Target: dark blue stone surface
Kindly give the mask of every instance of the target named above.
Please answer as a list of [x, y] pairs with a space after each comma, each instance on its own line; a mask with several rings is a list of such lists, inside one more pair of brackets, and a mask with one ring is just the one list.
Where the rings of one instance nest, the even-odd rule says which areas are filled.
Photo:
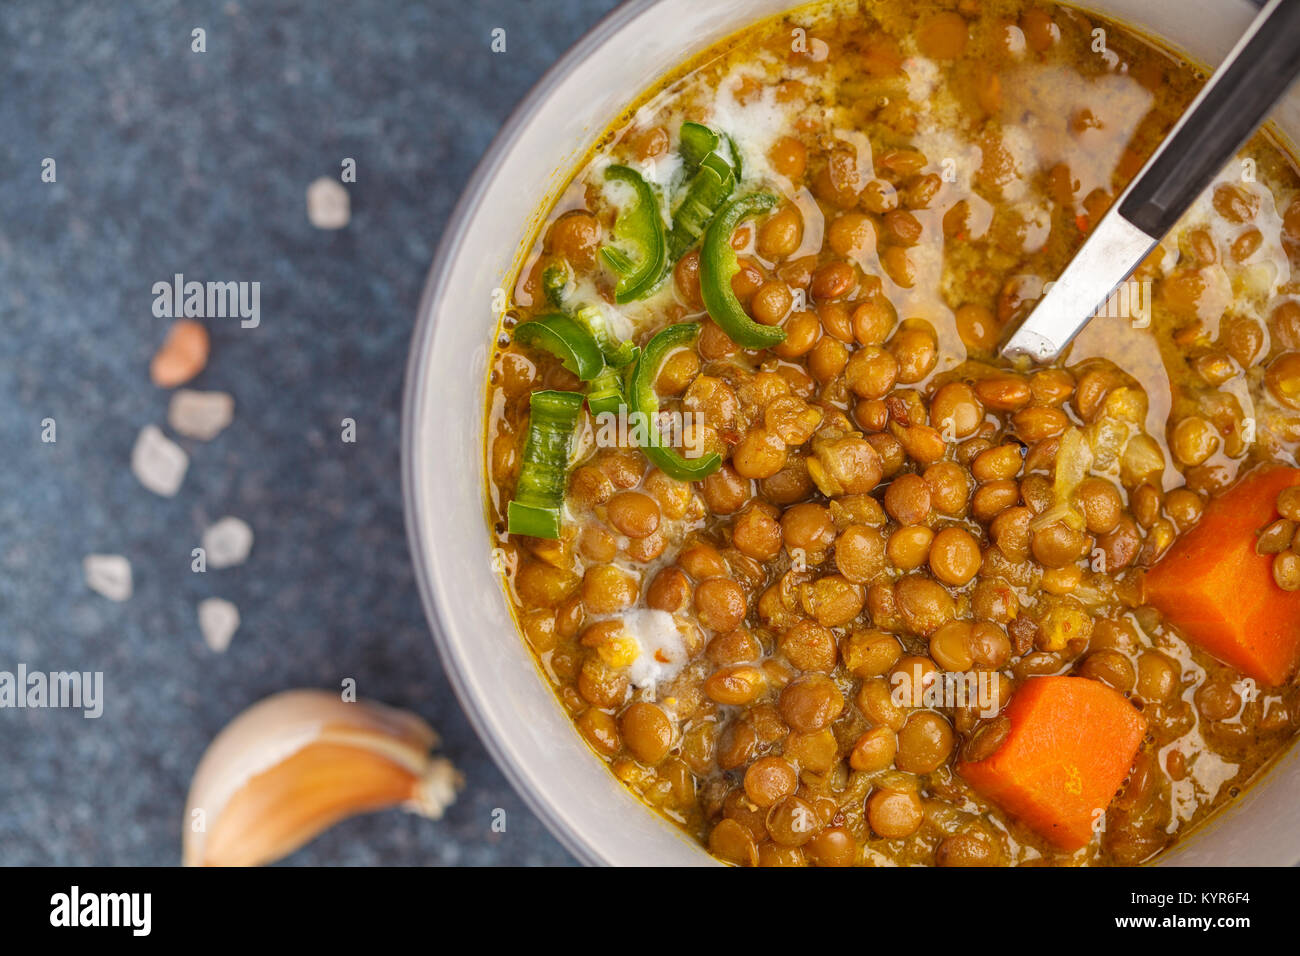
[[[0, 710], [0, 864], [169, 864], [178, 862], [182, 813], [190, 777], [208, 741], [245, 706], [276, 690], [300, 686], [334, 688], [351, 676], [362, 695], [416, 710], [436, 725], [470, 785], [443, 822], [392, 811], [348, 821], [289, 858], [297, 864], [556, 864], [570, 861], [493, 766], [449, 689], [423, 618], [404, 537], [398, 465], [401, 381], [417, 301], [442, 225], [471, 170], [511, 108], [567, 47], [613, 5], [613, 0], [360, 0], [348, 4], [263, 0], [114, 4], [28, 0], [0, 4], [0, 669], [103, 670], [106, 710], [99, 721], [61, 710]], [[227, 390], [236, 397], [235, 423], [212, 443], [183, 441], [192, 463], [180, 494], [167, 500], [145, 491], [128, 470], [131, 447], [142, 425], [164, 423], [169, 394], [149, 384], [148, 365], [168, 322], [152, 315], [152, 285], [179, 272], [192, 279], [261, 282], [261, 325], [243, 330], [235, 319], [210, 319], [213, 359], [192, 387]], [[246, 519], [257, 534], [252, 557], [240, 568], [192, 574], [189, 554], [207, 523], [228, 513]], [[350, 226], [336, 233], [317, 231], [306, 219], [304, 191], [313, 178], [338, 174], [344, 156], [357, 162]], [[80, 562], [90, 552], [124, 553], [134, 566], [135, 595], [119, 606], [87, 590]], [[237, 603], [244, 621], [228, 653], [216, 656], [201, 641], [194, 607], [207, 595]], [[340, 441], [341, 419], [356, 419], [357, 443]], [[191, 30], [205, 29], [207, 53], [191, 52]], [[40, 441], [45, 417], [57, 422], [57, 443]], [[41, 183], [45, 157], [57, 162], [57, 183]], [[506, 53], [489, 50], [496, 27], [506, 29]], [[491, 832], [492, 811], [506, 809], [506, 833]]]

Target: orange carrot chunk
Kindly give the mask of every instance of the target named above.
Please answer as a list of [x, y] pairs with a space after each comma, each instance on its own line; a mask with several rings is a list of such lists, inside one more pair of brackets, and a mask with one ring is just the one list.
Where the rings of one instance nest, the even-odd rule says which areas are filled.
[[1271, 574], [1272, 557], [1254, 552], [1258, 531], [1277, 517], [1276, 500], [1280, 490], [1300, 483], [1300, 468], [1270, 467], [1254, 471], [1208, 505], [1200, 522], [1180, 539], [1145, 577], [1146, 600], [1186, 637], [1212, 655], [1262, 684], [1273, 686], [1287, 682], [1300, 664], [1300, 592], [1287, 592], [1278, 587]]
[[1118, 692], [1101, 683], [1082, 677], [1055, 676], [1028, 679], [1014, 694], [1003, 714], [1011, 726], [996, 750], [975, 762], [960, 760], [956, 769], [978, 792], [1058, 848], [1072, 852], [1091, 842], [1095, 823], [1122, 786], [1145, 733], [1146, 723], [1141, 714]]

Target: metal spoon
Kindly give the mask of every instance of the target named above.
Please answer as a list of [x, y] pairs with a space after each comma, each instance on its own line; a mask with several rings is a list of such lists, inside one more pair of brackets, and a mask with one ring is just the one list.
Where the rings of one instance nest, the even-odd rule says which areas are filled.
[[1300, 71], [1300, 0], [1270, 0], [1134, 179], [1098, 223], [1063, 272], [1001, 348], [1004, 357], [1026, 356], [1041, 363], [1055, 359], [1173, 226], [1266, 117]]

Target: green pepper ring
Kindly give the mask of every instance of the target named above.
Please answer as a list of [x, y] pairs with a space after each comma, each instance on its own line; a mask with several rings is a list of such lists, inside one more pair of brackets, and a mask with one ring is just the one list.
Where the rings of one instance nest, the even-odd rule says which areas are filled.
[[621, 181], [631, 186], [636, 194], [636, 203], [620, 212], [615, 222], [614, 233], [615, 240], [628, 242], [639, 248], [641, 255], [639, 260], [625, 266], [616, 248], [602, 248], [602, 257], [622, 273], [615, 287], [615, 301], [621, 304], [644, 297], [659, 283], [667, 270], [667, 246], [664, 226], [659, 209], [658, 201], [651, 187], [637, 171], [625, 165], [610, 165], [605, 171], [605, 179]]
[[546, 390], [533, 392], [529, 398], [530, 410], [529, 431], [525, 444], [522, 463], [513, 498], [507, 506], [507, 528], [509, 533], [551, 539], [559, 538], [569, 456], [574, 432], [583, 402], [582, 393]]
[[629, 387], [629, 406], [632, 413], [645, 416], [650, 443], [642, 448], [643, 452], [664, 473], [677, 480], [688, 481], [702, 480], [721, 466], [721, 457], [715, 451], [694, 459], [688, 459], [675, 450], [662, 444], [656, 419], [659, 409], [659, 398], [655, 390], [655, 382], [664, 360], [670, 352], [693, 341], [699, 333], [699, 323], [682, 323], [668, 326], [655, 334], [647, 344], [638, 359]]
[[704, 235], [700, 259], [700, 276], [702, 297], [709, 315], [733, 341], [745, 348], [754, 349], [768, 348], [785, 340], [786, 334], [781, 327], [762, 325], [746, 314], [731, 286], [731, 280], [741, 268], [730, 240], [732, 233], [742, 221], [772, 208], [777, 198], [768, 192], [755, 192], [736, 198], [719, 210]]
[[566, 315], [553, 313], [520, 324], [514, 329], [513, 337], [516, 342], [546, 351], [558, 358], [565, 368], [584, 381], [590, 381], [600, 374], [605, 365], [605, 359], [595, 339], [585, 326]]

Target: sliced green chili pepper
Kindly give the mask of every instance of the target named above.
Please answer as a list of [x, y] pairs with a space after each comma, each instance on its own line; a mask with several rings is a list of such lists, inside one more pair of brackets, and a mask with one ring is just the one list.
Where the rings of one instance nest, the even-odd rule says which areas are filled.
[[[617, 414], [620, 409], [627, 404], [625, 383], [626, 373], [623, 369], [608, 365], [591, 383], [587, 396], [588, 408], [594, 417], [607, 412]], [[623, 343], [629, 346], [631, 361], [635, 361], [639, 353], [639, 349], [630, 343]]]
[[514, 340], [528, 346], [545, 350], [560, 360], [564, 367], [584, 381], [589, 381], [596, 377], [606, 364], [596, 340], [584, 325], [565, 315], [556, 313], [519, 324], [513, 332]]
[[507, 509], [507, 526], [509, 533], [554, 539], [559, 538], [568, 464], [573, 436], [583, 400], [582, 393], [544, 390], [531, 393], [529, 430], [525, 445], [521, 469], [514, 496]]
[[664, 444], [658, 426], [659, 397], [655, 390], [655, 383], [664, 360], [670, 352], [693, 341], [699, 332], [699, 323], [682, 323], [666, 327], [651, 338], [639, 358], [630, 383], [628, 401], [631, 412], [643, 417], [649, 443], [641, 448], [649, 459], [666, 474], [675, 479], [686, 481], [698, 481], [715, 471], [721, 466], [721, 458], [715, 451], [691, 460]]
[[542, 277], [542, 285], [544, 294], [551, 305], [558, 308], [562, 306], [569, 290], [571, 276], [569, 266], [561, 260], [552, 263], [543, 270]]
[[609, 329], [604, 313], [592, 306], [585, 306], [574, 312], [574, 318], [586, 327], [609, 365], [620, 368], [630, 363], [635, 356], [636, 346], [630, 341], [619, 343]]
[[740, 151], [733, 137], [729, 134], [724, 134], [730, 150], [730, 162], [732, 166], [737, 183], [743, 182], [743, 165]]
[[606, 169], [605, 179], [621, 181], [631, 186], [635, 194], [634, 202], [619, 212], [614, 225], [613, 234], [616, 245], [602, 247], [602, 257], [620, 276], [615, 288], [615, 300], [620, 304], [644, 297], [659, 283], [666, 271], [667, 260], [665, 230], [654, 191], [640, 174], [628, 166], [614, 164]]
[[693, 172], [707, 156], [717, 148], [720, 136], [708, 127], [688, 120], [681, 125], [679, 133], [679, 151], [685, 171], [689, 174]]
[[720, 207], [727, 199], [734, 188], [736, 180], [732, 167], [717, 152], [711, 152], [703, 160], [689, 184], [682, 200], [673, 214], [673, 224], [668, 239], [670, 257], [674, 262], [696, 243]]
[[766, 348], [782, 342], [787, 336], [782, 328], [758, 323], [745, 313], [731, 286], [731, 280], [739, 270], [739, 263], [730, 242], [732, 233], [742, 221], [772, 208], [776, 201], [775, 195], [765, 192], [754, 192], [734, 199], [719, 211], [705, 233], [700, 260], [700, 276], [702, 297], [710, 317], [739, 345], [752, 349]]

